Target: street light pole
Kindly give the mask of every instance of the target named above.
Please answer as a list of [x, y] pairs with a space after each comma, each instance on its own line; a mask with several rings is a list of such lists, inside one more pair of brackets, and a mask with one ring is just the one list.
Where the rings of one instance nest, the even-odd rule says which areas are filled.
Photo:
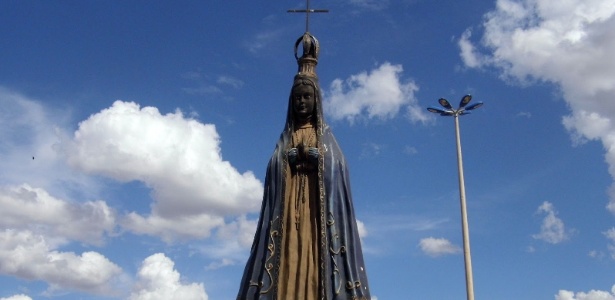
[[467, 216], [465, 189], [462, 154], [461, 148], [459, 122], [459, 116], [455, 114], [454, 118], [455, 122], [456, 140], [458, 164], [459, 189], [460, 195], [462, 226], [465, 268], [467, 299], [470, 300], [474, 300], [473, 277], [470, 247], [469, 232]]
[[468, 221], [467, 220], [467, 214], [465, 188], [460, 134], [459, 117], [461, 115], [469, 114], [469, 111], [477, 108], [483, 105], [482, 101], [477, 103], [466, 107], [466, 106], [472, 99], [471, 95], [466, 95], [461, 100], [459, 108], [454, 109], [447, 100], [443, 98], [439, 99], [439, 103], [445, 110], [431, 107], [427, 109], [431, 112], [437, 113], [443, 116], [453, 116], [455, 123], [456, 143], [458, 167], [459, 188], [461, 209], [462, 229], [464, 253], [467, 300], [474, 300], [473, 276], [471, 258]]

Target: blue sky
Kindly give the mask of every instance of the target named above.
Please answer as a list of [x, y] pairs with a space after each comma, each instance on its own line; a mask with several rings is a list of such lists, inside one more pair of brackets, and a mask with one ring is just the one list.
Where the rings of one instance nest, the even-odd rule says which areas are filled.
[[[304, 1], [8, 1], [0, 3], [0, 299], [234, 299], [258, 218], [266, 165], [284, 125], [287, 99], [297, 67], [293, 55], [293, 42], [305, 32], [304, 15], [285, 13], [305, 6]], [[615, 300], [615, 49], [615, 0], [376, 1], [372, 0], [312, 1], [311, 7], [331, 10], [311, 17], [310, 30], [320, 41], [321, 53], [317, 69], [325, 100], [325, 112], [349, 164], [356, 213], [361, 226], [365, 260], [373, 297], [379, 299], [465, 299], [465, 288], [453, 120], [426, 112], [441, 96], [456, 104], [465, 93], [486, 105], [460, 119], [476, 299]]]

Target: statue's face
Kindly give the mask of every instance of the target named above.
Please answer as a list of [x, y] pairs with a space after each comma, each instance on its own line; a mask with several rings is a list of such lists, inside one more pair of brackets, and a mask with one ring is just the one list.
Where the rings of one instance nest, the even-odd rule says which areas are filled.
[[296, 116], [302, 119], [306, 119], [312, 116], [314, 111], [315, 101], [315, 97], [314, 88], [309, 85], [302, 84], [294, 87], [292, 91], [293, 106], [293, 110]]

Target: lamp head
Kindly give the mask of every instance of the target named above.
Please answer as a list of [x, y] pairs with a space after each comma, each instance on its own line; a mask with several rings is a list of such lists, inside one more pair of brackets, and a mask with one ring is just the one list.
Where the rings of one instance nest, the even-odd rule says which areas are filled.
[[440, 98], [438, 101], [441, 106], [447, 109], [452, 110], [454, 109], [452, 107], [448, 100], [444, 99], [445, 98]]
[[463, 96], [460, 102], [459, 107], [462, 108], [466, 106], [472, 99], [472, 96], [468, 94], [468, 95]]
[[473, 104], [465, 108], [465, 110], [473, 110], [478, 108], [482, 106], [483, 106], [484, 103], [483, 102], [480, 102]]

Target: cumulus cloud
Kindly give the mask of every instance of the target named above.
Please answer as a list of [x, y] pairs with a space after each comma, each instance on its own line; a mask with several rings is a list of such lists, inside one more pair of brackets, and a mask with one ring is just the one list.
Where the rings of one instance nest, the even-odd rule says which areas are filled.
[[435, 257], [452, 254], [456, 254], [461, 252], [461, 248], [457, 246], [452, 244], [451, 242], [446, 239], [442, 238], [436, 238], [430, 237], [428, 238], [420, 239], [419, 246], [424, 253], [432, 257]]
[[615, 286], [614, 284], [609, 293], [608, 291], [592, 290], [587, 293], [583, 292], [579, 292], [575, 294], [574, 292], [565, 290], [560, 290], [556, 296], [555, 294], [555, 300], [615, 300]]
[[61, 252], [53, 249], [55, 245], [49, 243], [44, 236], [25, 230], [21, 231], [7, 229], [0, 232], [0, 269], [0, 273], [32, 280], [43, 280], [50, 284], [52, 290], [63, 289], [76, 289], [94, 293], [106, 294], [112, 292], [114, 280], [121, 274], [121, 268], [110, 261], [102, 255], [96, 252], [88, 251], [79, 255], [72, 252]]
[[185, 284], [181, 282], [180, 275], [174, 268], [174, 262], [162, 253], [157, 253], [146, 258], [143, 262], [138, 272], [138, 281], [133, 292], [132, 291], [129, 300], [161, 300], [174, 299], [197, 300], [207, 300], [208, 298], [202, 283], [193, 283]]
[[[55, 111], [15, 91], [0, 87], [0, 165], [0, 261], [0, 274], [31, 280], [40, 280], [49, 284], [49, 291], [66, 290], [78, 290], [99, 294], [109, 294], [115, 291], [118, 275], [122, 274], [119, 267], [97, 252], [89, 251], [80, 254], [59, 250], [74, 240], [86, 245], [103, 245], [116, 226], [115, 213], [104, 201], [71, 201], [67, 200], [95, 194], [98, 186], [86, 176], [73, 171], [65, 164], [60, 145], [65, 135], [63, 128], [68, 118], [65, 112]], [[31, 299], [25, 295], [15, 295], [6, 299]]]
[[546, 214], [542, 222], [541, 227], [540, 233], [531, 236], [535, 239], [542, 240], [552, 244], [556, 244], [560, 243], [569, 239], [573, 231], [566, 230], [564, 223], [561, 219], [557, 217], [557, 212], [554, 207], [550, 202], [546, 201], [538, 208], [537, 213]]
[[[225, 225], [224, 216], [242, 214], [257, 211], [262, 197], [262, 183], [250, 172], [239, 173], [229, 162], [222, 159], [218, 134], [214, 125], [200, 123], [183, 115], [180, 111], [163, 115], [155, 108], [119, 101], [82, 122], [72, 136], [65, 131], [68, 116], [54, 111], [19, 93], [0, 87], [0, 104], [4, 109], [0, 110], [0, 153], [4, 159], [0, 160], [0, 179], [6, 187], [0, 191], [1, 200], [8, 208], [0, 212], [0, 225], [13, 226], [21, 219], [21, 223], [47, 221], [43, 226], [65, 237], [93, 244], [100, 244], [103, 240], [103, 234], [111, 231], [116, 218], [110, 208], [103, 201], [91, 201], [79, 204], [70, 204], [57, 199], [76, 199], [96, 196], [102, 186], [94, 176], [84, 176], [83, 172], [109, 177], [122, 182], [140, 181], [151, 188], [154, 201], [150, 215], [141, 215], [133, 212], [119, 218], [123, 227], [136, 233], [159, 236], [166, 240], [209, 237], [212, 229]], [[42, 214], [33, 214], [33, 204], [44, 204], [55, 208]], [[74, 221], [60, 224], [59, 220], [67, 217]], [[223, 78], [223, 82], [238, 84], [230, 78]], [[84, 224], [87, 219], [98, 221]]]
[[403, 70], [402, 65], [393, 65], [386, 62], [369, 72], [363, 72], [350, 76], [347, 80], [337, 79], [333, 80], [326, 95], [324, 104], [326, 113], [335, 120], [346, 120], [352, 123], [358, 119], [389, 119], [395, 117], [401, 109], [405, 108], [407, 117], [413, 122], [427, 122], [432, 117], [427, 115], [419, 105], [414, 93], [418, 91], [418, 85], [413, 81], [402, 82], [401, 77]]
[[162, 115], [155, 107], [142, 107], [132, 102], [116, 101], [112, 106], [93, 115], [81, 123], [66, 151], [70, 165], [91, 174], [100, 174], [124, 182], [139, 180], [151, 188], [155, 201], [150, 215], [142, 216], [135, 213], [129, 214], [123, 223], [125, 227], [137, 233], [158, 235], [169, 241], [173, 237], [201, 238], [209, 236], [212, 229], [224, 224], [223, 216], [257, 211], [262, 195], [262, 185], [252, 172], [239, 173], [228, 161], [222, 159], [219, 136], [214, 125], [206, 124], [187, 118], [179, 111]]
[[145, 217], [133, 212], [127, 215], [122, 222], [123, 227], [130, 230], [134, 233], [138, 234], [142, 234], [160, 237], [165, 242], [170, 243], [178, 239], [183, 240], [191, 238], [202, 238], [209, 237], [212, 229], [225, 225], [223, 216], [215, 216], [205, 213], [190, 215], [175, 216], [170, 218], [160, 216], [155, 213]]
[[104, 242], [105, 236], [112, 232], [116, 224], [114, 211], [103, 201], [89, 201], [81, 203], [73, 203], [55, 198], [43, 189], [31, 187], [27, 183], [20, 186], [10, 186], [0, 187], [0, 227], [7, 228], [31, 230], [61, 240], [75, 240], [91, 244], [100, 245]]
[[[98, 252], [90, 251], [79, 253], [60, 250], [75, 241], [83, 245], [102, 246], [114, 231], [116, 224], [116, 213], [103, 200], [79, 201], [98, 193], [99, 185], [89, 177], [73, 170], [66, 164], [61, 145], [67, 137], [65, 129], [69, 117], [65, 111], [51, 109], [15, 91], [0, 87], [0, 166], [0, 243], [0, 274], [31, 280], [40, 280], [49, 284], [49, 291], [79, 290], [99, 294], [110, 294], [116, 291], [122, 274], [121, 269]], [[27, 296], [17, 295], [10, 298], [19, 299]]]
[[229, 223], [225, 226], [219, 229], [217, 233], [217, 237], [223, 240], [235, 240], [240, 247], [244, 248], [248, 248], [252, 245], [257, 224], [257, 220], [249, 220], [244, 216], [240, 216], [234, 221]]
[[243, 215], [233, 221], [217, 229], [216, 234], [211, 240], [206, 241], [195, 247], [201, 254], [213, 260], [213, 262], [207, 267], [210, 269], [220, 268], [225, 266], [234, 265], [238, 262], [243, 262], [248, 251], [252, 245], [257, 224], [257, 220], [248, 219]]
[[[484, 32], [479, 46], [471, 42], [472, 31], [468, 29], [459, 39], [460, 55], [467, 67], [496, 67], [505, 79], [523, 83], [530, 83], [534, 81], [551, 82], [559, 87], [568, 106], [571, 110], [570, 115], [563, 117], [563, 124], [573, 137], [576, 143], [592, 140], [600, 140], [606, 151], [606, 158], [611, 176], [615, 179], [615, 100], [615, 60], [611, 57], [615, 50], [615, 3], [611, 0], [574, 0], [566, 1], [534, 0], [498, 0], [494, 10], [486, 14], [482, 28]], [[606, 207], [615, 215], [615, 183], [609, 191], [611, 201]]]
[[[49, 285], [48, 293], [70, 290], [117, 296], [128, 282], [122, 269], [98, 252], [90, 251], [79, 253], [62, 250], [75, 244], [102, 246], [109, 237], [115, 236], [118, 224], [134, 233], [153, 235], [169, 242], [178, 239], [207, 237], [213, 229], [217, 237], [209, 241], [211, 252], [206, 254], [220, 261], [219, 268], [239, 260], [251, 244], [256, 221], [246, 219], [245, 213], [258, 210], [263, 185], [249, 172], [240, 173], [221, 157], [220, 139], [213, 125], [202, 124], [184, 116], [179, 111], [162, 116], [155, 108], [142, 108], [133, 103], [119, 102], [80, 123], [74, 135], [67, 134], [69, 126], [64, 112], [56, 112], [38, 102], [20, 94], [0, 87], [0, 156], [0, 234], [0, 274], [31, 280], [41, 280]], [[151, 213], [144, 215], [131, 212], [121, 216], [103, 200], [82, 201], [99, 194], [103, 184], [100, 175], [124, 182], [139, 180], [152, 189]], [[220, 82], [231, 85], [240, 83], [224, 77]], [[136, 296], [147, 297], [148, 293], [135, 291]]]

